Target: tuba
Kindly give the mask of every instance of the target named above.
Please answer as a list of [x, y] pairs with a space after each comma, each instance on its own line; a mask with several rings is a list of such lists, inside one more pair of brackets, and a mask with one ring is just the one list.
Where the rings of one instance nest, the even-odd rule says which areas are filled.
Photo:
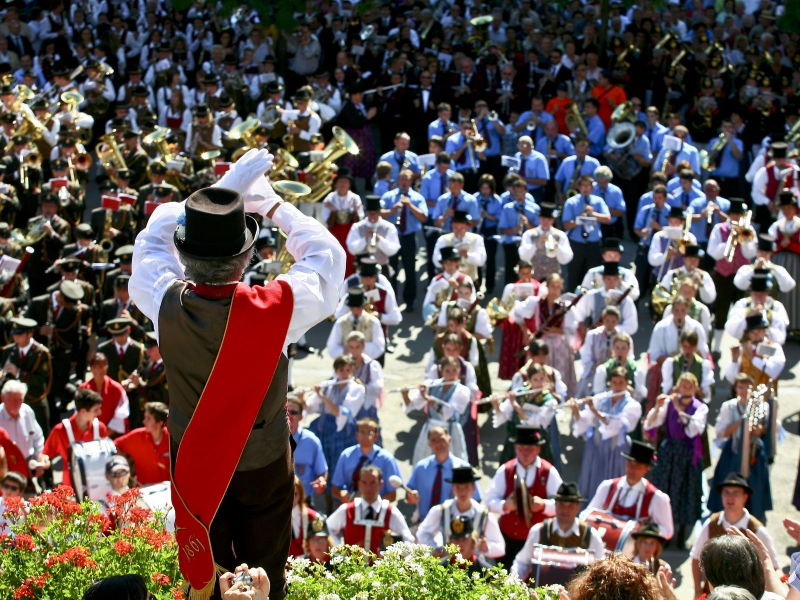
[[[102, 135], [96, 149], [97, 154], [103, 167], [107, 172], [110, 167], [116, 170], [128, 168], [117, 143], [114, 133]], [[117, 176], [109, 174], [109, 178], [116, 184], [118, 184]]]
[[[621, 152], [618, 156], [612, 153], [607, 155], [610, 168], [621, 177], [629, 180], [636, 176], [641, 171], [642, 167], [632, 156], [632, 152], [636, 139], [636, 129], [634, 125], [627, 121], [616, 123], [607, 134], [606, 142], [611, 149]], [[621, 105], [616, 111], [624, 105]]]
[[314, 182], [306, 199], [307, 202], [317, 202], [322, 200], [329, 192], [338, 168], [333, 162], [345, 154], [358, 155], [360, 150], [357, 145], [349, 135], [340, 126], [334, 126], [332, 131], [333, 137], [324, 149], [322, 160], [311, 164], [304, 171], [306, 178], [312, 177]]
[[[296, 206], [302, 196], [306, 196], [311, 191], [310, 187], [302, 183], [290, 181], [279, 181], [272, 184], [275, 192], [285, 200]], [[281, 230], [277, 240], [280, 248], [276, 256], [276, 261], [280, 261], [281, 265], [280, 270], [267, 273], [266, 278], [267, 281], [272, 281], [279, 275], [288, 273], [295, 260], [286, 248], [284, 240], [285, 235]]]
[[255, 130], [259, 127], [260, 123], [259, 118], [251, 117], [231, 129], [228, 133], [228, 138], [232, 140], [240, 140], [245, 144], [233, 152], [231, 160], [235, 162], [249, 150], [254, 148], [258, 148], [259, 144], [254, 137]]
[[568, 130], [573, 133], [579, 134], [585, 138], [588, 138], [588, 129], [576, 102], [572, 101], [566, 107], [566, 115], [565, 120]]

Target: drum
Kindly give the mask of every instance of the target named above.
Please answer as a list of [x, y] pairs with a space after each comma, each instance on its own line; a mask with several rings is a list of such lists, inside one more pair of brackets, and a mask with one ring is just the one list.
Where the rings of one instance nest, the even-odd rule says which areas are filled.
[[350, 211], [346, 210], [335, 210], [335, 222], [338, 224], [346, 224], [350, 222], [351, 216]]
[[631, 558], [633, 557], [633, 539], [631, 535], [641, 529], [642, 523], [631, 519], [629, 520], [600, 509], [595, 509], [585, 515], [583, 520], [596, 529], [603, 540], [607, 550], [611, 552], [622, 553]]
[[566, 585], [575, 573], [579, 567], [590, 564], [594, 561], [594, 556], [591, 551], [580, 548], [565, 548], [554, 546], [547, 546], [534, 543], [532, 563], [533, 571], [532, 575], [537, 587], [556, 584]]
[[167, 481], [139, 488], [141, 495], [136, 502], [141, 506], [165, 515], [165, 524], [167, 531], [174, 532], [175, 512], [173, 508], [171, 496], [171, 483]]
[[79, 501], [88, 498], [95, 501], [103, 499], [112, 488], [110, 482], [106, 477], [105, 466], [108, 458], [116, 453], [116, 447], [110, 439], [105, 438], [95, 441], [71, 444], [69, 452], [69, 469], [75, 494]]

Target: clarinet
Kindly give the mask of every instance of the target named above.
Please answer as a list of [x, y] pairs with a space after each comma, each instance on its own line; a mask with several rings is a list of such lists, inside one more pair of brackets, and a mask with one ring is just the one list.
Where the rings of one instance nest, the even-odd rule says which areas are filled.
[[[615, 304], [615, 306], [620, 306], [624, 300], [629, 294], [632, 290], [634, 286], [630, 285], [622, 294], [619, 299]], [[592, 325], [592, 329], [596, 328], [602, 325], [602, 316]]]
[[549, 317], [546, 322], [541, 325], [533, 335], [533, 339], [539, 339], [544, 335], [543, 330], [550, 327], [560, 320], [572, 307], [576, 305], [581, 298], [586, 292], [583, 288], [580, 293], [576, 297], [573, 302], [568, 305], [559, 304], [559, 305]]

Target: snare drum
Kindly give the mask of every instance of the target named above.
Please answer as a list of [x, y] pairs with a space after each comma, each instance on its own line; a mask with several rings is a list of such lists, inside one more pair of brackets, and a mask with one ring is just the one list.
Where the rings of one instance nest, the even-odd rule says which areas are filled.
[[106, 438], [95, 441], [71, 444], [69, 452], [69, 469], [75, 494], [79, 501], [87, 497], [95, 501], [103, 500], [107, 493], [112, 490], [110, 482], [106, 477], [105, 467], [107, 459], [116, 453], [116, 447], [111, 439]]
[[172, 505], [171, 494], [171, 483], [167, 481], [139, 488], [141, 494], [136, 503], [153, 511], [166, 514], [165, 523], [166, 529], [170, 532], [174, 532], [175, 512]]
[[578, 548], [565, 548], [554, 546], [547, 546], [539, 544], [534, 544], [532, 561], [533, 573], [533, 578], [537, 587], [556, 584], [564, 585], [575, 575], [577, 568], [594, 562], [594, 554], [589, 550]]
[[584, 521], [596, 529], [603, 540], [607, 550], [611, 552], [622, 553], [632, 558], [633, 554], [633, 539], [630, 535], [641, 530], [642, 523], [632, 519], [628, 520], [601, 509], [594, 509], [584, 517]]

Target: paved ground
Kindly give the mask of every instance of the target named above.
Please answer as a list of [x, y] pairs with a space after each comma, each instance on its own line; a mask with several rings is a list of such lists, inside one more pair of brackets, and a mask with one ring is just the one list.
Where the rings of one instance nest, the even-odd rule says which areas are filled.
[[[775, 538], [779, 553], [787, 552], [786, 565], [794, 543], [785, 533], [780, 521], [786, 516], [800, 517], [791, 503], [800, 449], [798, 414], [800, 402], [797, 398], [800, 352], [797, 338], [790, 338], [785, 347], [787, 365], [781, 378], [779, 414], [789, 434], [779, 448], [771, 476], [775, 509], [768, 517], [768, 528]], [[397, 351], [387, 355], [385, 371], [386, 388], [422, 383], [424, 379], [424, 368], [433, 337], [432, 330], [423, 326], [420, 305], [428, 281], [423, 269], [424, 251], [420, 251], [418, 258], [419, 285], [416, 312], [404, 315], [404, 322], [390, 332]], [[413, 447], [422, 426], [422, 417], [408, 416], [402, 412], [400, 394], [391, 394], [386, 399], [380, 415], [383, 438], [380, 443], [395, 455], [405, 478], [410, 475]], [[310, 385], [327, 378], [331, 370], [332, 360], [323, 349], [331, 326], [327, 320], [309, 332], [308, 339], [315, 352], [310, 354], [299, 353], [293, 369], [296, 386]], [[502, 428], [495, 431], [484, 413], [478, 418], [481, 429], [481, 467], [483, 474], [481, 488], [485, 491], [492, 476], [498, 467], [498, 459], [503, 440]], [[584, 442], [569, 436], [568, 415], [564, 414], [560, 423], [565, 469], [563, 479], [577, 481]], [[672, 549], [665, 551], [664, 558], [674, 567], [679, 584], [678, 593], [681, 600], [689, 600], [693, 594], [689, 552]], [[636, 355], [643, 360], [652, 328], [646, 309], [642, 306], [639, 313], [640, 330], [634, 338]], [[713, 426], [721, 403], [728, 397], [729, 385], [716, 385], [716, 394], [711, 403], [709, 421]], [[494, 391], [508, 389], [508, 382], [497, 379], [497, 356], [500, 332], [498, 328], [496, 335], [495, 354], [489, 359]], [[725, 364], [730, 359], [727, 349], [735, 340], [726, 337], [721, 363]], [[624, 265], [633, 260], [634, 245], [628, 241]], [[408, 515], [412, 514], [411, 508], [400, 498], [399, 507]], [[502, 273], [500, 268], [497, 289], [501, 289]], [[710, 468], [705, 474], [709, 479], [714, 472]], [[713, 427], [709, 432], [713, 440]]]

